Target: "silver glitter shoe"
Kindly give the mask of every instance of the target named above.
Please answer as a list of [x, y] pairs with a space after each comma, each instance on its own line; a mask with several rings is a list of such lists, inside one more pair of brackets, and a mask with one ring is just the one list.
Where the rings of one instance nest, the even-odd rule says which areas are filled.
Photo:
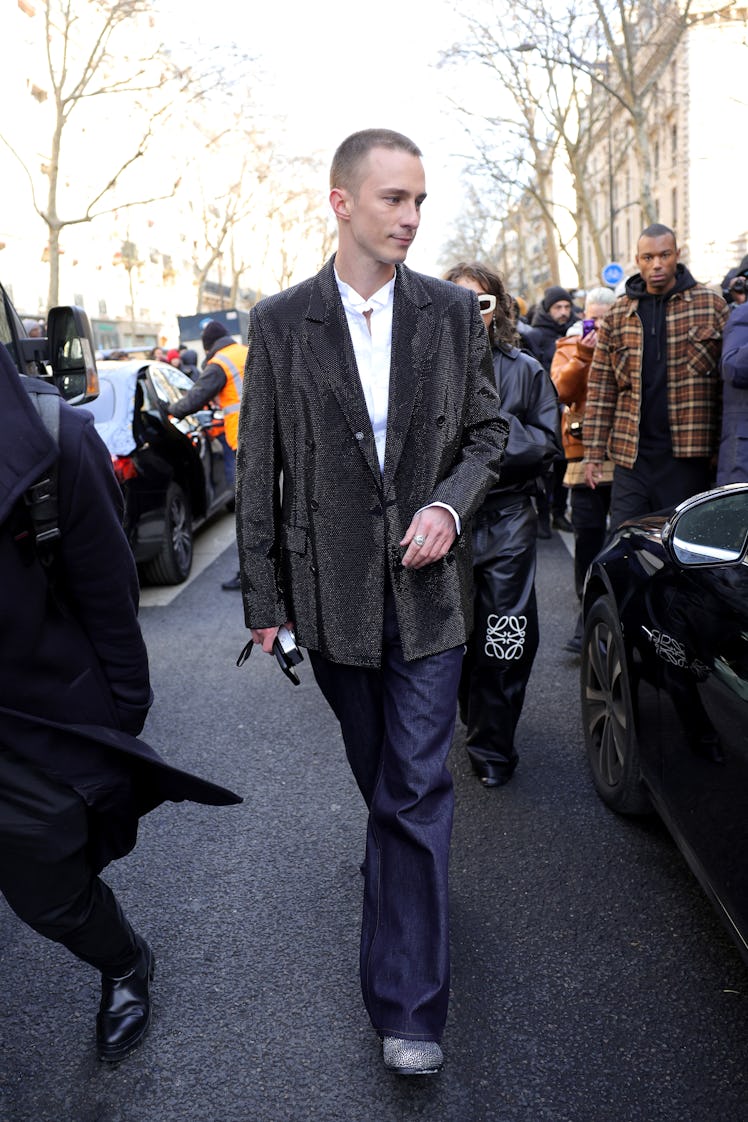
[[385, 1068], [399, 1075], [430, 1075], [439, 1072], [443, 1063], [443, 1053], [438, 1043], [424, 1040], [413, 1040], [385, 1036], [383, 1040], [383, 1057]]

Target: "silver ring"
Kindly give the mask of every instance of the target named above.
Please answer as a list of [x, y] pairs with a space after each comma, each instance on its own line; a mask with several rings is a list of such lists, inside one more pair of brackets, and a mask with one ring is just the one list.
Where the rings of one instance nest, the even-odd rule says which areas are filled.
[[426, 536], [421, 534], [417, 534], [413, 539], [416, 545], [420, 547], [423, 546], [426, 540]]

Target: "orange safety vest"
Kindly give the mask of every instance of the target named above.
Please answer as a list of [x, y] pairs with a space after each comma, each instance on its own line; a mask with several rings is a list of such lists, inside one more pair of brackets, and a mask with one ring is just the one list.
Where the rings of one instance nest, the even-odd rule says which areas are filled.
[[226, 440], [231, 448], [236, 450], [238, 439], [238, 424], [244, 372], [248, 350], [246, 345], [234, 343], [215, 353], [209, 361], [222, 367], [226, 375], [226, 382], [218, 396], [218, 402], [224, 414], [224, 424]]

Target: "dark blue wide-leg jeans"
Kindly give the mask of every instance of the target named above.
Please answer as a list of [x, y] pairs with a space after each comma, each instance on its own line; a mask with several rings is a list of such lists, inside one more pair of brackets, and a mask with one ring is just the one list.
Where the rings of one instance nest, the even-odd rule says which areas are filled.
[[449, 986], [448, 864], [454, 801], [452, 781], [446, 762], [454, 730], [457, 691], [464, 648], [460, 647], [408, 663], [404, 660], [392, 595], [386, 597], [382, 667], [376, 670], [333, 664], [315, 652], [309, 653], [317, 682], [340, 722], [349, 763], [369, 808], [360, 963], [362, 993], [371, 1021], [379, 1034], [440, 1041], [446, 1020]]

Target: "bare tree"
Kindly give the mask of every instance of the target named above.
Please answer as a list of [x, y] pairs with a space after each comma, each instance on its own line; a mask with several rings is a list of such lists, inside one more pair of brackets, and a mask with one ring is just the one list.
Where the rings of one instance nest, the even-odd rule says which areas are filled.
[[500, 250], [497, 241], [500, 213], [492, 193], [484, 194], [474, 179], [465, 177], [465, 202], [453, 227], [451, 236], [441, 250], [439, 264], [444, 272], [458, 262], [484, 261], [490, 263], [496, 260]]
[[467, 121], [466, 128], [477, 151], [471, 163], [486, 172], [495, 185], [499, 200], [510, 208], [529, 196], [535, 204], [543, 230], [549, 280], [554, 284], [560, 281], [559, 249], [574, 259], [575, 247], [570, 245], [559, 224], [558, 203], [554, 200], [553, 185], [554, 166], [565, 140], [576, 140], [578, 129], [574, 127], [572, 108], [579, 108], [566, 90], [559, 89], [559, 73], [551, 66], [539, 67], [523, 48], [525, 29], [521, 21], [513, 12], [495, 13], [490, 22], [471, 15], [466, 18], [466, 33], [463, 40], [442, 55], [442, 65], [453, 63], [478, 65], [496, 81], [498, 92], [493, 104], [504, 107], [504, 112], [488, 114], [471, 111], [470, 106], [458, 106]]
[[560, 58], [571, 70], [584, 75], [614, 104], [614, 110], [621, 111], [630, 128], [641, 175], [640, 204], [645, 223], [654, 222], [657, 217], [653, 199], [653, 164], [650, 131], [652, 101], [660, 81], [667, 71], [686, 32], [693, 23], [716, 13], [702, 11], [696, 15], [692, 12], [692, 0], [593, 0], [590, 12], [590, 33], [585, 43], [592, 49], [582, 56], [566, 33], [562, 37], [563, 53]]
[[[107, 208], [102, 205], [146, 152], [154, 134], [154, 127], [166, 117], [178, 90], [187, 88], [189, 76], [178, 70], [160, 48], [146, 49], [134, 59], [128, 49], [133, 42], [132, 23], [151, 11], [149, 0], [49, 0], [43, 5], [44, 46], [51, 98], [50, 136], [41, 171], [46, 180], [46, 190], [38, 180], [39, 172], [4, 129], [0, 138], [21, 166], [29, 182], [32, 204], [48, 230], [49, 305], [58, 304], [60, 233], [67, 226], [90, 222], [103, 214], [173, 195], [173, 185], [163, 194], [143, 193], [149, 197], [137, 198], [144, 178], [129, 177], [128, 189], [133, 193]], [[118, 107], [128, 120], [133, 141], [129, 146], [91, 144], [85, 162], [85, 175], [81, 175], [80, 152], [76, 166], [75, 144], [66, 143], [72, 120], [78, 127], [71, 139], [103, 122], [121, 142], [122, 130], [115, 127]], [[77, 214], [61, 215], [66, 185], [74, 181], [79, 197], [82, 182], [91, 181], [88, 201], [77, 205]], [[101, 167], [98, 186], [90, 171]]]
[[[614, 206], [613, 193], [615, 178], [629, 148], [633, 148], [641, 174], [640, 208], [647, 223], [656, 219], [653, 197], [654, 171], [651, 131], [653, 98], [687, 30], [695, 21], [712, 17], [719, 9], [695, 12], [694, 0], [578, 0], [561, 10], [533, 0], [488, 0], [489, 17], [466, 16], [464, 39], [443, 55], [442, 62], [476, 63], [495, 77], [498, 105], [510, 98], [513, 106], [500, 115], [470, 114], [469, 107], [460, 106], [478, 153], [472, 163], [487, 168], [507, 204], [506, 189], [514, 178], [516, 199], [521, 195], [533, 197], [544, 225], [551, 279], [557, 280], [558, 272], [552, 248], [558, 238], [560, 252], [578, 258], [573, 239], [561, 236], [557, 200], [553, 200], [553, 162], [560, 156], [572, 175], [575, 199], [571, 212], [577, 227], [587, 229], [599, 269], [611, 254], [615, 215], [623, 208]], [[590, 205], [593, 153], [607, 148], [608, 213], [597, 220]], [[577, 260], [577, 272], [583, 276], [582, 262]]]
[[[213, 156], [206, 181], [198, 180], [198, 195], [189, 205], [200, 227], [202, 236], [193, 242], [193, 264], [197, 286], [196, 312], [202, 311], [206, 284], [211, 274], [217, 270], [221, 285], [227, 260], [231, 289], [238, 291], [240, 278], [249, 266], [238, 247], [242, 242], [242, 227], [253, 225], [259, 206], [260, 192], [268, 177], [271, 148], [267, 142], [251, 130], [227, 133], [221, 159], [218, 145], [214, 139], [210, 145]], [[217, 195], [211, 170], [225, 169], [225, 180], [232, 185]]]

